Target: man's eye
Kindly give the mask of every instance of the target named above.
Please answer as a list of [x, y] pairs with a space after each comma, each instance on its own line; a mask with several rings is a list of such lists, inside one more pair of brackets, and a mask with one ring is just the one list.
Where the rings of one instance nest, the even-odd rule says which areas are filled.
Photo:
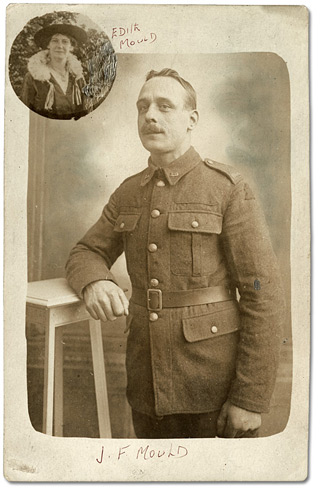
[[139, 106], [138, 109], [139, 113], [144, 112], [147, 110], [147, 106], [143, 105], [141, 106]]
[[168, 104], [161, 104], [160, 107], [161, 110], [169, 110], [171, 106]]

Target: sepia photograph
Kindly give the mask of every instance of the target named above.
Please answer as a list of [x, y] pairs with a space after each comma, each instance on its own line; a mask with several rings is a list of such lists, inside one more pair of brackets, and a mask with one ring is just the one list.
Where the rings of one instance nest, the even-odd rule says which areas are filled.
[[[16, 323], [17, 344], [6, 353], [6, 404], [5, 475], [9, 481], [298, 481], [306, 478], [308, 428], [309, 290], [297, 291], [304, 274], [308, 282], [309, 230], [306, 222], [304, 241], [299, 234], [300, 213], [308, 213], [308, 108], [301, 109], [308, 96], [308, 11], [303, 7], [220, 6], [44, 5], [12, 4], [7, 9], [7, 54], [6, 107], [15, 111], [8, 121], [6, 134], [7, 202], [10, 196], [18, 155], [24, 169], [20, 171], [21, 214], [14, 224], [16, 206], [7, 205], [7, 239], [14, 246], [6, 251], [7, 296], [18, 272], [25, 279], [14, 292], [17, 318], [6, 304], [5, 330], [10, 344], [12, 321]], [[34, 450], [18, 449], [19, 458], [13, 454], [13, 441], [23, 433]], [[82, 456], [70, 460], [70, 470], [63, 472], [58, 463], [76, 447]], [[25, 128], [18, 153], [13, 146], [13, 123]], [[221, 23], [222, 45], [213, 41], [209, 22]], [[215, 470], [205, 466], [198, 452], [211, 456], [219, 454]], [[301, 441], [285, 470], [282, 464], [299, 433]], [[191, 38], [186, 29], [192, 18], [204, 31]], [[17, 396], [20, 400], [18, 415], [11, 412]], [[292, 21], [296, 24], [297, 45], [293, 46]], [[284, 36], [272, 42], [280, 24]], [[258, 26], [269, 24], [269, 31], [262, 35]], [[253, 34], [245, 23], [252, 19]], [[19, 370], [9, 362], [17, 358]], [[54, 450], [56, 463], [48, 463]], [[243, 466], [243, 458], [255, 467]], [[15, 379], [17, 388], [8, 392]]]
[[[260, 424], [260, 413], [266, 413], [265, 434], [277, 433], [285, 427], [290, 407], [291, 349], [290, 304], [290, 242], [289, 82], [285, 62], [271, 54], [239, 54], [232, 55], [182, 55], [171, 69], [172, 59], [161, 55], [119, 55], [117, 79], [108, 100], [108, 120], [101, 130], [101, 116], [91, 120], [90, 128], [76, 124], [61, 129], [61, 123], [48, 121], [33, 115], [30, 121], [30, 138], [34, 145], [34, 160], [29, 160], [29, 280], [47, 280], [29, 288], [40, 288], [39, 294], [59, 286], [54, 279], [66, 277], [68, 284], [83, 301], [92, 319], [104, 323], [105, 351], [110, 383], [118, 395], [111, 408], [115, 425], [121, 427], [120, 437], [126, 437], [131, 424], [124, 396], [122, 402], [124, 410], [119, 413], [121, 379], [128, 378], [127, 394], [136, 418], [151, 417], [156, 429], [162, 420], [165, 433], [159, 432], [158, 438], [216, 437], [218, 418], [225, 403], [239, 403], [247, 428], [228, 428], [228, 411], [221, 422], [220, 436], [235, 433], [252, 435]], [[40, 351], [39, 332], [30, 330], [30, 390], [38, 390], [31, 398], [33, 418], [40, 417], [39, 375], [34, 375], [36, 386], [31, 380]], [[80, 359], [73, 367], [85, 369], [87, 344], [74, 336], [80, 331], [76, 327], [64, 333], [64, 355]], [[87, 404], [87, 414], [70, 406], [74, 428], [64, 424], [65, 435], [86, 436], [85, 417], [92, 421], [95, 413], [94, 398]], [[110, 143], [122, 129], [140, 154], [145, 148], [149, 154], [136, 160], [132, 150], [110, 152]], [[272, 400], [272, 419], [268, 416], [281, 352], [281, 368], [277, 399]], [[122, 119], [118, 114], [118, 104], [112, 104], [124, 93], [128, 78], [132, 84], [121, 104], [127, 107]], [[191, 67], [184, 70], [198, 90], [178, 73], [185, 66]], [[74, 142], [72, 148], [58, 145], [64, 135], [65, 140]], [[119, 272], [112, 274], [110, 269], [119, 257]], [[130, 307], [123, 288], [132, 289]], [[205, 68], [207, 72], [205, 87], [199, 76]], [[90, 165], [92, 156], [100, 147], [101, 155]], [[126, 346], [127, 371], [121, 362]], [[154, 438], [154, 430], [150, 429], [142, 438]], [[182, 418], [181, 428], [176, 430], [174, 420]], [[211, 139], [216, 142], [214, 155], [210, 153]], [[114, 155], [119, 162], [120, 170], [113, 166]], [[45, 157], [42, 163], [38, 157], [40, 148]], [[172, 436], [169, 430], [171, 418], [174, 426]], [[194, 133], [198, 145], [192, 146]], [[221, 157], [225, 151], [228, 164]]]

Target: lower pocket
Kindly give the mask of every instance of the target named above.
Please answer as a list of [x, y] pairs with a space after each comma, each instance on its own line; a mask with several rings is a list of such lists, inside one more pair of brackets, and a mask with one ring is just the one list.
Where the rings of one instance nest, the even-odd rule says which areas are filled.
[[182, 319], [183, 331], [185, 339], [189, 343], [213, 339], [237, 331], [240, 327], [240, 314], [237, 306], [236, 305], [231, 308], [217, 310], [208, 314]]

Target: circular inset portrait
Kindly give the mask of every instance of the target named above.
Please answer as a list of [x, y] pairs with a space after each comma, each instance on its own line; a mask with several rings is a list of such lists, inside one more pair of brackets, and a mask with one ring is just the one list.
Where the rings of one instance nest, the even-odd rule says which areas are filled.
[[104, 101], [111, 89], [116, 75], [117, 58], [108, 36], [86, 16], [74, 12], [58, 11], [34, 18], [28, 22], [13, 42], [9, 59], [9, 76], [13, 89], [22, 102], [33, 111], [45, 117], [56, 119], [78, 119], [91, 112]]

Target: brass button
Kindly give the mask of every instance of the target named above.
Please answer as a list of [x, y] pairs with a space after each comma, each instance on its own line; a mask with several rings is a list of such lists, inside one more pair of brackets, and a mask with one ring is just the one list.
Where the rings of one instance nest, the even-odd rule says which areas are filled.
[[211, 328], [211, 332], [214, 334], [217, 333], [218, 329], [216, 326], [212, 326]]
[[150, 285], [153, 287], [157, 287], [159, 284], [159, 280], [154, 278], [150, 280]]
[[158, 182], [157, 180], [156, 186], [159, 187], [164, 187], [166, 185], [164, 181], [160, 180]]
[[149, 320], [152, 322], [153, 322], [158, 320], [158, 314], [154, 312], [151, 312], [149, 316]]
[[158, 209], [154, 209], [153, 211], [152, 209], [151, 216], [152, 218], [156, 218], [160, 216], [160, 211]]
[[156, 252], [158, 248], [156, 244], [152, 243], [150, 244], [149, 244], [148, 248], [149, 252], [154, 253], [152, 252]]
[[191, 223], [191, 225], [193, 228], [197, 228], [199, 226], [199, 222], [195, 220]]
[[123, 229], [125, 225], [125, 224], [126, 223], [122, 222], [119, 227], [121, 228], [119, 229]]

